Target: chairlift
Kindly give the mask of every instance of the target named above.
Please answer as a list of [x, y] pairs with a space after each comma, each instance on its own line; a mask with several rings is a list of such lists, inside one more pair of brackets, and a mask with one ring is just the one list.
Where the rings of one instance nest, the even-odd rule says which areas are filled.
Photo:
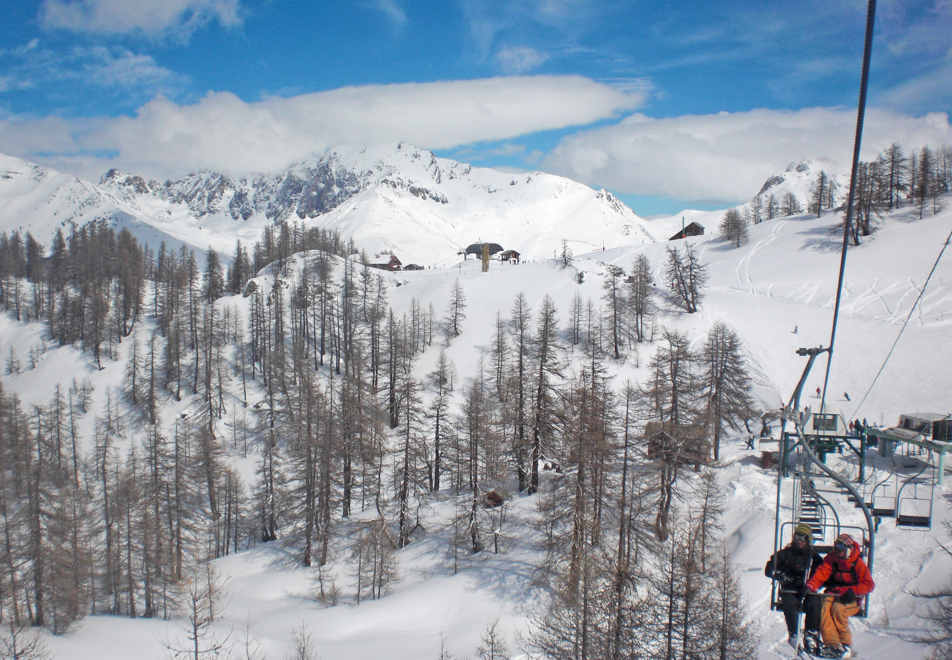
[[[871, 545], [870, 539], [865, 528], [858, 526], [842, 525], [837, 518], [834, 522], [820, 526], [820, 536], [834, 539], [842, 533], [848, 533], [858, 542], [861, 550], [861, 557], [868, 562], [868, 556]], [[780, 584], [776, 581], [772, 581], [771, 592], [771, 610], [782, 611], [781, 595], [787, 591], [780, 588]], [[780, 529], [781, 538], [786, 539], [788, 544], [792, 539], [795, 527], [805, 521], [789, 521], [781, 524]], [[827, 554], [833, 550], [833, 545], [818, 544], [814, 543], [813, 548], [822, 555]], [[855, 616], [866, 618], [869, 608], [865, 608]], [[814, 539], [818, 538], [814, 533]], [[781, 548], [786, 545], [782, 543]]]
[[901, 453], [901, 468], [913, 468], [919, 466], [919, 459], [925, 450], [923, 447], [910, 443], [903, 443], [903, 449]]
[[[784, 420], [781, 429], [781, 458], [777, 470], [777, 485], [774, 554], [782, 548], [788, 527], [803, 523], [809, 524], [814, 532], [814, 547], [820, 552], [832, 551], [832, 540], [845, 531], [861, 541], [863, 555], [872, 571], [875, 542], [875, 531], [871, 509], [872, 492], [868, 486], [862, 486], [864, 492], [860, 493], [848, 477], [838, 473], [823, 461], [822, 453], [831, 439], [822, 436], [826, 428], [817, 429], [815, 422], [808, 427], [806, 422], [817, 419], [808, 411], [801, 415], [797, 412]], [[798, 354], [809, 358], [806, 367], [786, 409], [799, 412], [800, 395], [816, 357], [829, 349], [819, 348], [798, 349]], [[845, 524], [841, 515], [845, 513], [850, 501], [863, 511], [867, 527]], [[791, 477], [792, 487], [791, 500], [794, 512], [793, 520], [783, 520], [782, 494], [784, 490], [785, 477]], [[779, 587], [775, 584], [771, 587], [771, 607], [777, 610], [780, 606]], [[866, 598], [860, 616], [868, 616], [870, 599]], [[795, 427], [793, 433], [785, 433], [787, 421], [792, 421]]]
[[897, 471], [889, 471], [884, 479], [874, 484], [871, 493], [872, 508], [871, 510], [873, 515], [879, 517], [895, 517], [897, 506], [897, 496], [899, 488], [899, 476]]
[[897, 527], [907, 529], [930, 530], [931, 526], [936, 478], [936, 468], [932, 450], [928, 450], [928, 458], [921, 470], [903, 481], [897, 493], [896, 520]]

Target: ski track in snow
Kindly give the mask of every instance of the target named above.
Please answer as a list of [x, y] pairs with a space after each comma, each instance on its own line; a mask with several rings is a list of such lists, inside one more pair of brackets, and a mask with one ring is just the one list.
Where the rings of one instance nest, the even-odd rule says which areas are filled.
[[[738, 265], [737, 273], [738, 281], [744, 283], [748, 283], [752, 282], [751, 271], [751, 262], [753, 258], [762, 248], [776, 240], [779, 234], [788, 221], [782, 220], [778, 220], [769, 237], [758, 241], [748, 252]], [[740, 273], [743, 269], [743, 275]]]

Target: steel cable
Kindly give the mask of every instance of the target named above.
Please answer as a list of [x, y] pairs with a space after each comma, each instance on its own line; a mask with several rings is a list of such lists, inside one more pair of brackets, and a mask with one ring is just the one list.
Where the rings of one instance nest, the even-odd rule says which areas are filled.
[[850, 183], [841, 254], [840, 266], [826, 372], [822, 389], [820, 412], [825, 412], [825, 400], [833, 355], [834, 343], [840, 307], [845, 271], [846, 256], [852, 221], [861, 142], [865, 114], [876, 5], [876, 0], [869, 0], [868, 4], [861, 83], [860, 88]]

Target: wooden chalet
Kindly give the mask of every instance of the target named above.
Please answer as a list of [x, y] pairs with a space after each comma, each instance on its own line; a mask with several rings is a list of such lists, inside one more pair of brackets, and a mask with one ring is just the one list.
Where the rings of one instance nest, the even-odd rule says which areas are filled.
[[405, 271], [417, 271], [424, 270], [423, 266], [417, 264], [413, 264], [411, 263], [403, 267], [404, 272]]
[[520, 263], [521, 255], [517, 251], [513, 250], [505, 250], [500, 253], [498, 258], [502, 262], [507, 262], [511, 264], [516, 264]]
[[682, 438], [675, 438], [658, 422], [649, 422], [646, 426], [644, 436], [646, 443], [647, 456], [650, 461], [658, 459], [675, 462], [682, 465], [692, 465], [697, 469], [702, 464], [710, 464], [712, 457], [712, 449], [711, 442], [707, 439], [705, 430], [702, 426], [698, 426], [686, 429]]
[[691, 223], [682, 228], [679, 232], [672, 236], [669, 240], [677, 240], [689, 237], [704, 235], [705, 229], [704, 227], [696, 222], [691, 222]]
[[402, 263], [397, 256], [392, 255], [388, 262], [378, 263], [369, 263], [368, 266], [372, 268], [376, 268], [393, 272], [399, 271], [403, 270]]

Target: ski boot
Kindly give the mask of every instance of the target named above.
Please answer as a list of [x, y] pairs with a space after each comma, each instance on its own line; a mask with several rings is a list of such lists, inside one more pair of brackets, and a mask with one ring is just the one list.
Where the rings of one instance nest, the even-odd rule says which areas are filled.
[[803, 639], [803, 647], [805, 651], [811, 655], [821, 657], [821, 652], [823, 645], [820, 640], [818, 631], [813, 631], [809, 630], [804, 632]]

